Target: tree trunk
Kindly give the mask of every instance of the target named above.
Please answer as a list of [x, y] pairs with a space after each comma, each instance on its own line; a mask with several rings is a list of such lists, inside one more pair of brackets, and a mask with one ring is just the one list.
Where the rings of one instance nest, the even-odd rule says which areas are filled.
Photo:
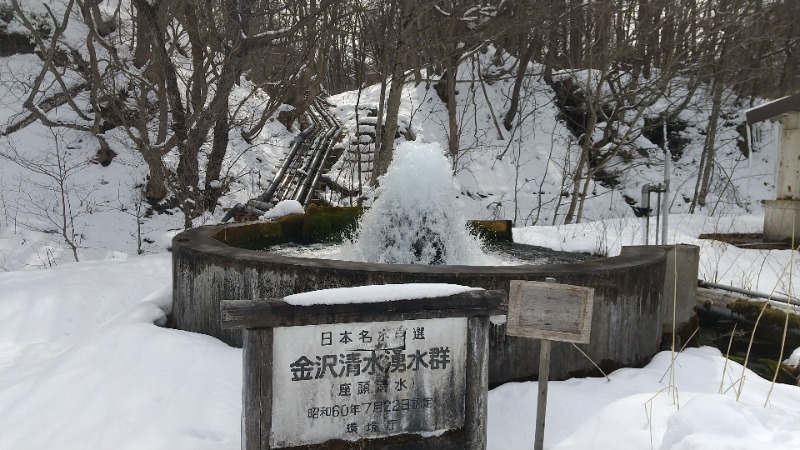
[[568, 60], [571, 68], [576, 68], [583, 67], [583, 47], [584, 43], [583, 34], [586, 28], [583, 20], [584, 8], [582, 0], [569, 0], [569, 54]]
[[144, 195], [148, 202], [152, 204], [158, 203], [165, 198], [167, 194], [166, 181], [167, 181], [166, 172], [161, 155], [151, 150], [143, 149], [139, 149], [148, 168], [148, 178], [145, 187]]
[[456, 97], [457, 93], [456, 86], [457, 79], [458, 57], [452, 54], [446, 61], [446, 79], [445, 86], [447, 94], [448, 128], [448, 148], [453, 164], [454, 170], [456, 166], [455, 162], [459, 152], [459, 130], [457, 116], [457, 101]]
[[637, 70], [633, 73], [637, 73], [640, 67], [644, 78], [650, 79], [651, 64], [650, 55], [648, 51], [648, 35], [653, 33], [650, 17], [651, 8], [649, 4], [649, 0], [640, 0], [638, 10], [637, 27], [640, 31], [636, 34], [635, 51], [638, 61], [634, 66]]
[[189, 103], [193, 112], [202, 109], [207, 90], [206, 83], [206, 75], [205, 70], [202, 70], [205, 58], [205, 50], [206, 46], [201, 37], [199, 19], [188, 3], [184, 5], [183, 15], [186, 19], [184, 24], [191, 47], [192, 64], [195, 69], [191, 75], [190, 84], [190, 98]]
[[393, 147], [398, 128], [397, 124], [402, 96], [402, 90], [405, 79], [402, 69], [399, 65], [396, 65], [395, 74], [392, 78], [386, 108], [386, 120], [382, 132], [382, 140], [380, 152], [376, 154], [371, 183], [373, 187], [378, 186], [378, 178], [386, 173], [393, 157]]
[[704, 147], [700, 163], [698, 177], [694, 196], [688, 212], [694, 213], [697, 205], [705, 206], [710, 184], [713, 174], [713, 169], [715, 156], [716, 136], [718, 128], [719, 115], [721, 111], [722, 95], [724, 87], [721, 82], [715, 82], [713, 87], [712, 110], [709, 119], [709, 124], [704, 143]]
[[[597, 115], [594, 108], [589, 108], [589, 113], [585, 130], [581, 140], [581, 154], [578, 165], [573, 175], [573, 179], [572, 194], [569, 207], [563, 223], [567, 224], [579, 221], [583, 211], [578, 210], [579, 203], [582, 209], [581, 195], [586, 189], [581, 189], [581, 180], [584, 180], [583, 173], [584, 169], [589, 163], [590, 152], [593, 145], [591, 136], [597, 124]], [[587, 170], [586, 183], [590, 182], [589, 178], [592, 171]]]
[[[374, 179], [375, 168], [377, 164], [377, 158], [382, 151], [382, 147], [385, 119], [384, 121], [387, 89], [388, 85], [386, 77], [381, 77], [381, 82], [378, 106], [377, 111], [377, 118], [375, 128], [375, 138], [373, 158], [373, 177]], [[370, 182], [374, 187], [377, 183]]]
[[564, 220], [564, 224], [568, 224], [573, 223], [577, 206], [578, 206], [581, 189], [581, 181], [583, 178], [582, 173], [588, 162], [588, 155], [589, 151], [586, 145], [582, 145], [580, 158], [577, 166], [572, 176], [572, 182], [573, 184], [569, 207]]
[[152, 41], [150, 37], [151, 32], [148, 28], [151, 24], [143, 17], [143, 13], [140, 9], [142, 4], [135, 1], [133, 2], [135, 13], [134, 21], [135, 31], [135, 38], [134, 61], [133, 63], [136, 68], [142, 68], [150, 61], [152, 53]]
[[503, 123], [506, 130], [510, 131], [512, 127], [513, 121], [517, 114], [518, 106], [520, 98], [521, 88], [526, 76], [529, 61], [531, 60], [535, 49], [535, 44], [531, 41], [520, 58], [519, 57], [517, 71], [515, 78], [515, 83], [512, 92], [509, 109], [506, 114]]
[[205, 205], [207, 210], [213, 212], [217, 204], [217, 201], [223, 192], [223, 185], [212, 186], [212, 182], [216, 181], [219, 182], [223, 162], [227, 152], [230, 126], [227, 114], [223, 114], [217, 121], [214, 126], [212, 147], [206, 167], [204, 189]]
[[[198, 156], [200, 148], [207, 138], [208, 133], [213, 126], [224, 126], [228, 129], [229, 99], [230, 93], [240, 78], [242, 65], [246, 56], [245, 37], [242, 30], [248, 30], [251, 12], [248, 0], [228, 0], [225, 4], [229, 15], [228, 46], [226, 47], [220, 76], [213, 97], [206, 108], [201, 112], [196, 112], [197, 119], [187, 134], [184, 143], [180, 148], [179, 163], [177, 171], [179, 187], [184, 205], [185, 224], [191, 227], [191, 219], [200, 215], [205, 206], [197, 194], [199, 179], [199, 163]], [[227, 150], [227, 130], [220, 130], [215, 136], [210, 164], [221, 164]], [[206, 175], [209, 182], [208, 176], [219, 176], [219, 172]], [[224, 133], [224, 138], [220, 135]]]

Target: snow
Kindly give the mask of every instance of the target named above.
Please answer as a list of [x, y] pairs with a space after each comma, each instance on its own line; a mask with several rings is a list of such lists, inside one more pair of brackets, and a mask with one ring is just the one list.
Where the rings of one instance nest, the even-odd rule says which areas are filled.
[[[171, 304], [170, 254], [162, 254], [68, 264], [46, 270], [0, 273], [0, 418], [0, 440], [5, 448], [69, 448], [239, 449], [241, 402], [241, 349], [231, 348], [212, 337], [160, 327]], [[658, 448], [683, 449], [723, 448], [744, 449], [760, 448], [795, 449], [800, 445], [800, 387], [769, 383], [735, 362], [727, 361], [716, 349], [686, 349], [672, 362], [670, 352], [661, 352], [645, 368], [617, 370], [605, 378], [574, 379], [549, 383], [545, 447], [553, 449], [605, 448], [624, 449]], [[528, 449], [533, 439], [537, 382], [509, 383], [490, 391], [488, 421], [489, 449]], [[470, 288], [451, 285], [412, 285], [401, 288], [386, 286], [324, 291], [293, 296], [295, 304], [316, 303], [320, 297], [335, 301], [371, 296], [445, 295]], [[531, 240], [538, 234], [527, 228]], [[592, 233], [575, 229], [576, 235]]]
[[272, 208], [260, 217], [261, 220], [270, 220], [279, 218], [291, 214], [302, 213], [305, 211], [301, 203], [295, 200], [284, 200], [279, 202]]
[[[724, 359], [716, 349], [704, 348], [688, 349], [678, 355], [673, 365], [670, 352], [661, 352], [643, 369], [621, 369], [609, 375], [609, 380], [602, 378], [578, 379], [549, 383], [545, 440], [545, 448], [564, 450], [593, 448], [636, 449], [652, 448], [671, 449], [745, 449], [768, 448], [793, 449], [800, 445], [800, 388], [776, 384], [770, 396], [770, 383], [747, 371], [737, 364]], [[527, 449], [533, 440], [536, 409], [537, 383], [509, 383], [490, 391], [488, 416], [489, 449]], [[738, 378], [744, 373], [746, 379], [737, 402]]]
[[412, 283], [408, 284], [393, 284], [361, 286], [349, 288], [339, 288], [325, 289], [304, 293], [290, 295], [283, 298], [286, 303], [303, 306], [322, 304], [373, 303], [400, 300], [442, 297], [480, 289], [472, 287], [441, 283]]
[[[54, 180], [7, 160], [0, 160], [0, 448], [19, 449], [232, 449], [240, 447], [242, 352], [208, 336], [163, 328], [172, 303], [170, 239], [182, 229], [183, 219], [177, 209], [151, 214], [140, 193], [147, 174], [145, 163], [121, 129], [108, 130], [104, 136], [117, 155], [108, 167], [87, 163], [97, 152], [97, 141], [88, 133], [72, 130], [52, 130], [35, 123], [0, 139], [0, 152], [15, 150], [41, 166], [59, 150], [68, 155], [67, 201], [73, 208], [68, 217], [59, 217]], [[513, 219], [515, 241], [559, 249], [615, 256], [624, 245], [642, 245], [644, 220], [635, 218], [628, 202], [638, 203], [642, 184], [662, 181], [663, 153], [643, 135], [631, 136], [623, 151], [642, 155], [633, 166], [616, 157], [607, 169], [620, 169], [617, 188], [590, 182], [582, 224], [563, 225], [577, 154], [574, 138], [558, 119], [551, 88], [540, 80], [541, 67], [532, 63], [522, 91], [519, 120], [510, 131], [494, 124], [506, 112], [513, 83], [507, 77], [475, 82], [515, 68], [515, 60], [490, 46], [465, 58], [459, 68], [458, 116], [460, 152], [451, 160], [458, 188], [456, 204], [469, 219]], [[584, 378], [550, 383], [545, 446], [553, 449], [604, 448], [623, 449], [800, 448], [800, 387], [771, 384], [710, 348], [686, 349], [673, 360], [670, 352], [659, 353], [645, 368], [617, 370], [606, 378]], [[725, 120], [717, 135], [716, 176], [706, 205], [687, 215], [710, 109], [706, 87], [700, 87], [691, 106], [678, 115], [688, 126], [681, 134], [688, 144], [673, 166], [668, 242], [700, 246], [700, 279], [795, 297], [800, 271], [796, 252], [785, 250], [745, 250], [717, 241], [699, 240], [700, 233], [760, 232], [763, 225], [763, 199], [773, 199], [778, 123], [756, 123], [751, 158], [745, 159], [738, 147], [736, 126], [744, 122], [744, 112], [731, 96], [724, 103]], [[230, 132], [230, 149], [219, 184], [231, 186], [221, 205], [230, 206], [260, 195], [300, 130], [269, 120], [259, 135], [246, 142], [239, 132]], [[532, 382], [506, 384], [489, 392], [489, 448], [514, 450], [532, 447], [538, 384]], [[405, 85], [399, 115], [401, 142], [408, 136], [446, 148], [448, 133], [446, 107], [429, 83]], [[23, 119], [29, 83], [42, 68], [36, 55], [0, 57], [0, 132]], [[464, 292], [467, 286], [411, 285], [337, 290], [289, 297], [298, 305]], [[377, 109], [380, 86], [367, 86], [361, 94], [345, 92], [329, 98], [349, 135], [371, 130], [365, 109]], [[244, 80], [231, 94], [231, 104], [238, 104], [232, 124], [257, 122], [268, 99]], [[87, 33], [76, 6], [62, 41], [71, 48], [82, 50]], [[345, 156], [330, 171], [344, 185], [367, 185]], [[677, 85], [670, 96], [659, 100], [645, 115], [656, 115], [687, 94]], [[24, 8], [43, 15], [47, 4], [62, 18], [64, 1], [24, 2]], [[557, 73], [591, 85], [598, 82], [594, 70]], [[57, 225], [66, 218], [80, 264], [76, 262]], [[47, 113], [52, 119], [78, 121], [77, 115], [64, 105]], [[225, 212], [220, 208], [194, 220], [195, 226], [219, 221]], [[787, 364], [800, 364], [800, 348], [787, 357]], [[290, 202], [271, 211], [302, 212]], [[163, 163], [170, 168], [177, 166], [177, 155], [169, 154]], [[55, 86], [52, 74], [45, 74], [43, 86]], [[87, 110], [87, 92], [75, 98]], [[10, 23], [8, 31], [24, 31], [18, 22]], [[637, 131], [644, 118], [626, 125]], [[81, 78], [69, 73], [64, 78], [76, 82]], [[658, 234], [651, 219], [650, 237]], [[343, 205], [355, 199], [338, 198]]]
[[[698, 238], [701, 233], [760, 233], [763, 226], [763, 215], [732, 215], [708, 216], [685, 214], [671, 214], [667, 243], [696, 245], [700, 247], [699, 278], [706, 281], [739, 287], [759, 292], [774, 293], [786, 296], [796, 296], [797, 282], [800, 278], [800, 266], [797, 260], [797, 253], [790, 250], [747, 250], [718, 241]], [[612, 219], [582, 224], [514, 228], [513, 233], [515, 242], [541, 246], [566, 251], [581, 251], [610, 256], [618, 256], [623, 245], [642, 245], [644, 238], [644, 219], [630, 219]], [[650, 243], [654, 244], [655, 228], [655, 219], [650, 219]]]
[[207, 336], [163, 328], [166, 311], [171, 307], [171, 263], [169, 253], [125, 260], [97, 261], [65, 265], [45, 271], [10, 272], [0, 275], [0, 395], [0, 441], [3, 448], [32, 449], [63, 448], [70, 449], [135, 448], [162, 449], [185, 448], [199, 449], [238, 448], [239, 415], [241, 410], [241, 352]]
[[797, 348], [792, 354], [791, 356], [784, 361], [784, 364], [795, 368], [800, 367], [800, 348]]

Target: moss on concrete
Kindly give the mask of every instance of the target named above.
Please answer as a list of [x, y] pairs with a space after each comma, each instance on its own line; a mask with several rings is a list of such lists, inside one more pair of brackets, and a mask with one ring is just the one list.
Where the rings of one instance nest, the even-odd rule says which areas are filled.
[[302, 233], [305, 214], [299, 213], [285, 216], [277, 220], [273, 221], [245, 222], [245, 223], [229, 225], [213, 235], [211, 237], [228, 245], [251, 250], [262, 250], [271, 246], [288, 242], [299, 242], [302, 238]]
[[800, 329], [800, 316], [793, 314], [789, 314], [782, 309], [774, 308], [770, 305], [763, 302], [743, 299], [739, 299], [734, 301], [727, 306], [731, 311], [755, 322], [761, 313], [762, 307], [764, 310], [763, 315], [761, 315], [760, 324], [776, 327], [783, 328], [786, 322], [788, 314], [788, 329]]
[[250, 222], [231, 225], [211, 237], [228, 245], [251, 250], [262, 250], [274, 245], [290, 242], [306, 244], [325, 242], [340, 242], [344, 239], [351, 237], [357, 227], [358, 221], [364, 209], [360, 207], [319, 207], [311, 204], [305, 213], [299, 213], [288, 215], [272, 221]]
[[[700, 327], [699, 319], [697, 314], [692, 314], [687, 321], [675, 327], [674, 331], [675, 335], [675, 345], [677, 350], [687, 347], [698, 347], [702, 345], [699, 340], [698, 332]], [[673, 330], [668, 330], [670, 331], [662, 333], [661, 350], [669, 350], [672, 346], [672, 340]]]
[[468, 227], [471, 233], [476, 235], [482, 240], [488, 242], [513, 242], [512, 227], [512, 222], [509, 220], [473, 220], [468, 222]]
[[361, 207], [329, 207], [319, 206], [312, 204], [307, 208], [302, 228], [302, 233], [301, 242], [306, 243], [335, 242], [340, 242], [351, 237], [357, 228], [359, 219], [365, 210]]
[[[764, 379], [771, 380], [775, 377], [777, 382], [792, 385], [796, 385], [800, 379], [800, 371], [796, 368], [791, 367], [773, 360], [762, 358], [748, 360], [747, 367]], [[744, 364], [744, 358], [731, 355], [727, 358], [740, 364]], [[776, 370], [778, 372], [777, 377], [775, 375]]]
[[[312, 204], [307, 208], [306, 212], [288, 215], [273, 221], [247, 222], [227, 227], [212, 237], [231, 246], [253, 250], [261, 250], [277, 244], [292, 242], [304, 244], [339, 242], [353, 237], [358, 227], [358, 222], [364, 211], [364, 207], [326, 207]], [[487, 242], [513, 242], [511, 221], [504, 220], [468, 221], [471, 231]]]

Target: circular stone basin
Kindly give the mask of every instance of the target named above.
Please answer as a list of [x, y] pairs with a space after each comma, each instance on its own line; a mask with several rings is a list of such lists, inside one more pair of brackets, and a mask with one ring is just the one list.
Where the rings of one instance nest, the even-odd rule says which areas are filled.
[[[566, 252], [558, 251], [543, 247], [511, 242], [487, 242], [483, 246], [487, 263], [491, 261], [491, 265], [499, 266], [561, 264], [583, 262], [599, 258], [586, 253]], [[332, 244], [319, 243], [307, 245], [290, 242], [267, 247], [258, 250], [279, 255], [292, 257], [343, 260], [348, 260], [342, 257], [342, 247], [352, 243]], [[244, 246], [252, 249], [252, 246]]]
[[[241, 331], [223, 330], [220, 325], [220, 300], [278, 298], [297, 293], [329, 288], [401, 283], [445, 283], [508, 291], [510, 280], [542, 281], [552, 276], [559, 283], [594, 287], [591, 342], [580, 346], [582, 350], [605, 371], [624, 366], [642, 365], [659, 350], [663, 320], [661, 308], [665, 271], [665, 251], [657, 247], [625, 247], [619, 256], [569, 264], [501, 266], [453, 266], [395, 265], [285, 256], [237, 247], [268, 235], [276, 226], [268, 221], [200, 227], [182, 232], [173, 239], [173, 287], [174, 305], [169, 324], [179, 329], [212, 335], [233, 346], [241, 346]], [[538, 373], [539, 344], [536, 340], [506, 336], [504, 321], [494, 319], [490, 332], [489, 378], [491, 384], [535, 378]], [[593, 364], [569, 343], [553, 342], [550, 379], [560, 379], [596, 373]]]

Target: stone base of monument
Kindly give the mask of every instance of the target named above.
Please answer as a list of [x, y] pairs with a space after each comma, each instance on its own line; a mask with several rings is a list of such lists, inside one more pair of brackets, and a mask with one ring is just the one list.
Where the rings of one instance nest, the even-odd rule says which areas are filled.
[[800, 200], [766, 200], [765, 205], [764, 234], [764, 240], [772, 240], [779, 241], [796, 239], [800, 234]]
[[223, 301], [221, 307], [223, 328], [244, 330], [242, 449], [300, 448], [309, 449], [485, 449], [488, 379], [489, 316], [507, 313], [507, 293], [445, 284], [410, 284], [331, 289], [294, 295], [279, 299]]

